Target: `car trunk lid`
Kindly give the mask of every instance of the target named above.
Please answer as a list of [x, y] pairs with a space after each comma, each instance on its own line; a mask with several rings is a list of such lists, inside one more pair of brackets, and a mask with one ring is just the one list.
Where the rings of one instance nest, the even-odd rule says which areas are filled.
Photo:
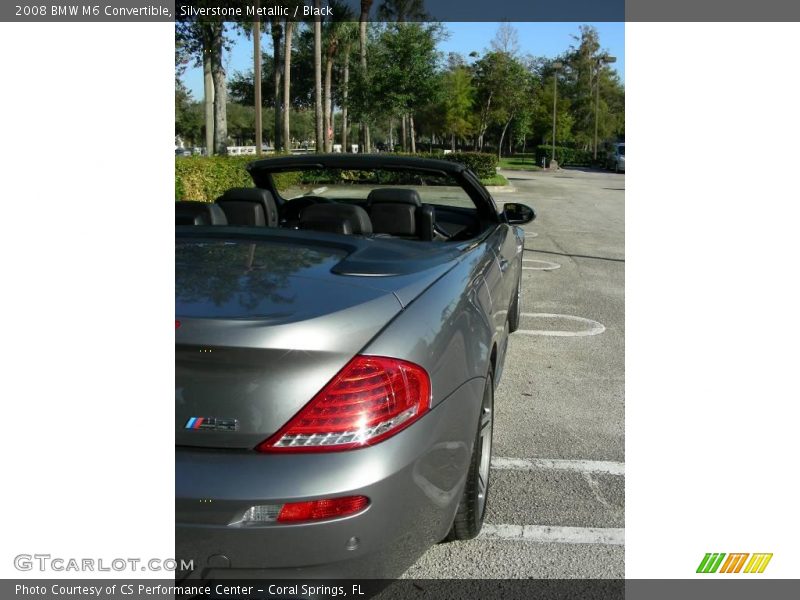
[[176, 444], [187, 446], [250, 449], [274, 433], [305, 405], [330, 379], [415, 297], [446, 270], [443, 265], [420, 274], [384, 278], [344, 276], [331, 271], [353, 252], [348, 247], [322, 244], [299, 245], [278, 240], [194, 239], [179, 239], [176, 248]]

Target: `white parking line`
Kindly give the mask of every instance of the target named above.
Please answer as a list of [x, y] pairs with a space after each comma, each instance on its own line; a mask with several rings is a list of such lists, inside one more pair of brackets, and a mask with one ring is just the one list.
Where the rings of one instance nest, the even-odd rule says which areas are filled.
[[528, 470], [547, 469], [573, 471], [584, 473], [600, 473], [618, 476], [625, 476], [625, 463], [609, 461], [576, 460], [558, 459], [536, 458], [527, 459], [502, 457], [493, 457], [491, 465], [493, 469], [504, 470]]
[[[561, 264], [549, 261], [530, 259], [523, 259], [523, 270], [536, 270], [547, 271], [556, 269], [561, 268]], [[532, 262], [541, 266], [530, 266]]]
[[606, 329], [604, 325], [596, 321], [582, 317], [571, 315], [547, 313], [521, 313], [522, 317], [542, 318], [552, 320], [562, 320], [586, 324], [589, 328], [581, 331], [559, 330], [532, 330], [520, 329], [516, 332], [523, 335], [538, 336], [573, 337], [586, 336], [591, 336], [603, 333]]
[[624, 545], [624, 528], [608, 528], [574, 527], [531, 525], [484, 524], [479, 539], [521, 541], [525, 542], [546, 543], [591, 544]]

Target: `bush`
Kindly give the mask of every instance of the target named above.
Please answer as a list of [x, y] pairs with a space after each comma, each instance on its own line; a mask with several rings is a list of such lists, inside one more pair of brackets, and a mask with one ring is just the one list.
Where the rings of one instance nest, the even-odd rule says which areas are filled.
[[[210, 157], [177, 157], [175, 163], [175, 200], [197, 200], [212, 202], [228, 189], [236, 187], [253, 187], [252, 179], [246, 169], [246, 165], [257, 159], [252, 156], [214, 156]], [[495, 176], [498, 160], [495, 155], [475, 152], [464, 152], [448, 154], [434, 153], [419, 153], [413, 156], [440, 159], [462, 163], [474, 172], [482, 179], [489, 179]], [[274, 175], [276, 186], [283, 190], [299, 180], [300, 173], [291, 172]]]
[[253, 187], [253, 183], [249, 173], [245, 170], [246, 165], [253, 161], [253, 157], [245, 157], [214, 156], [210, 157], [180, 157], [175, 160], [175, 200], [200, 200], [208, 202], [212, 202], [226, 190], [235, 187]]
[[[175, 200], [197, 200], [212, 202], [228, 189], [238, 187], [254, 187], [252, 179], [245, 166], [257, 159], [253, 156], [213, 156], [211, 157], [177, 157], [175, 165]], [[276, 185], [280, 188], [288, 187], [300, 176], [296, 173], [281, 173], [275, 175]]]
[[494, 154], [474, 152], [460, 152], [442, 155], [442, 159], [456, 162], [460, 162], [466, 166], [482, 179], [494, 177], [497, 173], [498, 157]]
[[432, 152], [422, 152], [414, 154], [395, 153], [398, 155], [413, 156], [424, 158], [429, 158], [461, 163], [471, 170], [482, 179], [488, 179], [496, 176], [496, 168], [498, 165], [498, 159], [496, 155], [492, 154], [476, 152], [460, 152], [445, 154], [441, 151], [436, 151]]
[[[570, 165], [581, 166], [587, 166], [593, 164], [592, 151], [556, 146], [555, 151], [555, 158], [560, 166]], [[546, 164], [549, 165], [552, 155], [552, 145], [539, 145], [536, 150], [536, 161], [537, 165], [542, 165], [542, 158], [546, 158]]]

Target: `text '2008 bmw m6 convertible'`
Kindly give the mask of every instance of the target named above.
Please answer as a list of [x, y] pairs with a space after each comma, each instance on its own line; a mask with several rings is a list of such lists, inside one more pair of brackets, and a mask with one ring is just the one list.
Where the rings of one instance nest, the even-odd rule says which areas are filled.
[[404, 157], [344, 155], [309, 155], [263, 159], [247, 167], [256, 187], [230, 189], [214, 202], [176, 202], [176, 552], [203, 576], [278, 577], [397, 577], [430, 546], [445, 539], [470, 539], [480, 532], [488, 497], [495, 385], [502, 373], [508, 337], [519, 325], [523, 232], [516, 226], [534, 219], [532, 208], [508, 203], [501, 213], [476, 176], [459, 163]]

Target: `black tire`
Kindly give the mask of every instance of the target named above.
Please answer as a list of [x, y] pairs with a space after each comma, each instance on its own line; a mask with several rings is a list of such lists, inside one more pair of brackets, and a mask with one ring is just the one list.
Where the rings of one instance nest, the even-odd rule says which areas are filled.
[[[444, 541], [453, 541], [473, 539], [480, 533], [485, 516], [489, 492], [494, 400], [493, 392], [494, 388], [493, 374], [490, 369], [486, 382], [477, 431], [465, 487], [450, 531]], [[485, 442], [485, 434], [488, 434], [488, 443]]]
[[521, 278], [517, 284], [508, 314], [509, 329], [509, 333], [513, 333], [519, 329], [521, 313]]

